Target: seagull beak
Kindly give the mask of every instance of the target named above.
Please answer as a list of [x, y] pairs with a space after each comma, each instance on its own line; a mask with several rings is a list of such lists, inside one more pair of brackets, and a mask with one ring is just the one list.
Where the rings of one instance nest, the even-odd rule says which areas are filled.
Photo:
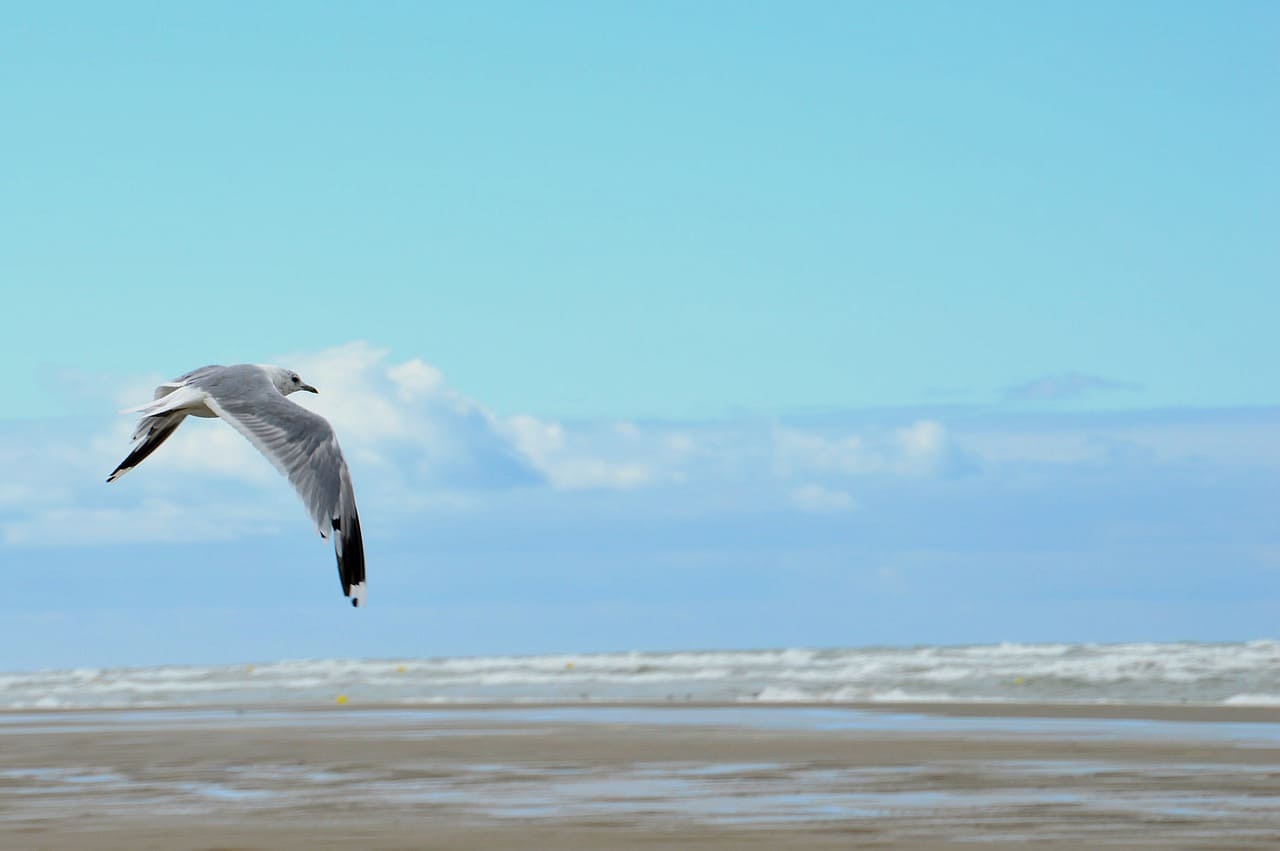
[[299, 388], [300, 390], [304, 390], [310, 392], [314, 394], [318, 394], [318, 390], [313, 386], [306, 384], [301, 384]]

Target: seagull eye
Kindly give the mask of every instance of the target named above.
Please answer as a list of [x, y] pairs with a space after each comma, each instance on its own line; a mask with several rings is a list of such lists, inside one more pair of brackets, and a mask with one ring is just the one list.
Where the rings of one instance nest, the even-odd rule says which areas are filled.
[[292, 382], [296, 384], [300, 382], [300, 380], [298, 376], [294, 375], [293, 377], [292, 375]]

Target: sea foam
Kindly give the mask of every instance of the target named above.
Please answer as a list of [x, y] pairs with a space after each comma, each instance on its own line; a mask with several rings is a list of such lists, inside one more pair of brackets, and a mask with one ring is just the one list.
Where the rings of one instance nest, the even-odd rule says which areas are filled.
[[1026, 644], [622, 653], [387, 659], [307, 659], [248, 664], [99, 668], [0, 673], [0, 707], [17, 709], [328, 703], [340, 694], [355, 702], [413, 704], [465, 703], [660, 702], [820, 702], [1003, 701], [1280, 705], [1280, 641], [1240, 643]]

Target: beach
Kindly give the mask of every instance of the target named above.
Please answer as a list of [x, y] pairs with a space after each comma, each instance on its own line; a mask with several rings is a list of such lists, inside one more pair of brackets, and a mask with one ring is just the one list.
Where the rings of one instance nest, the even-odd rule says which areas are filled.
[[1272, 848], [1280, 846], [1280, 709], [1259, 707], [1032, 704], [768, 705], [650, 704], [410, 707], [389, 705], [200, 707], [77, 711], [13, 711], [0, 714], [0, 848], [100, 849], [433, 848], [934, 848], [961, 842], [972, 847]]

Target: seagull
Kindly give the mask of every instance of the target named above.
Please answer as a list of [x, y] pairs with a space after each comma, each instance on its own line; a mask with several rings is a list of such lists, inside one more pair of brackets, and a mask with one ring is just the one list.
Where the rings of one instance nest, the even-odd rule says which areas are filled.
[[300, 390], [318, 394], [317, 388], [303, 382], [297, 372], [273, 365], [240, 364], [231, 366], [208, 365], [157, 386], [152, 402], [121, 412], [143, 414], [131, 438], [136, 442], [130, 453], [106, 479], [112, 483], [150, 456], [178, 427], [187, 416], [221, 418], [247, 438], [288, 479], [302, 499], [322, 538], [332, 534], [343, 592], [356, 607], [365, 604], [365, 565], [361, 530], [348, 468], [330, 424], [322, 417], [284, 398]]

